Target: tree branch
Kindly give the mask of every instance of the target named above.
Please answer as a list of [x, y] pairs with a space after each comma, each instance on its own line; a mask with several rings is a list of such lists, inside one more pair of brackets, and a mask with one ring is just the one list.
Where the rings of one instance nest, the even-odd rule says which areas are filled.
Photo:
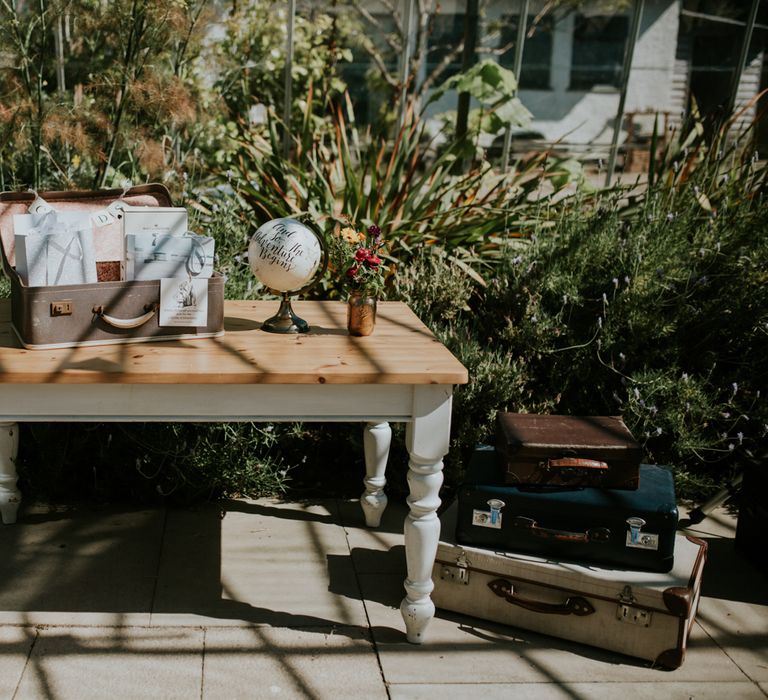
[[[356, 4], [356, 9], [363, 18], [381, 31], [381, 36], [390, 48], [397, 53], [402, 52], [403, 44], [398, 45], [392, 38], [391, 34], [385, 32], [382, 23], [378, 20], [366, 9]], [[402, 38], [402, 28], [399, 32]]]
[[462, 40], [455, 48], [444, 57], [438, 65], [427, 77], [424, 82], [420, 87], [420, 93], [424, 92], [430, 88], [445, 71], [448, 67], [464, 50], [464, 41]]
[[[403, 33], [403, 24], [395, 6], [390, 0], [377, 0], [387, 10], [388, 10], [394, 22], [397, 33], [402, 37]], [[369, 11], [362, 7], [359, 0], [353, 0], [353, 5], [358, 12], [364, 16], [366, 12], [368, 15], [367, 19], [373, 18]]]
[[369, 41], [363, 45], [366, 51], [376, 65], [385, 81], [389, 86], [396, 89], [400, 87], [399, 81], [391, 75], [380, 54], [373, 48], [372, 43]]

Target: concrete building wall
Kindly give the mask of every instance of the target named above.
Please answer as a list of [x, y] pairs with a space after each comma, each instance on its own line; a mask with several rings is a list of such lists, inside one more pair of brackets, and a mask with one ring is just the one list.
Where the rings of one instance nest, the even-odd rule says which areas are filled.
[[[549, 84], [546, 88], [520, 90], [519, 97], [534, 117], [529, 129], [541, 134], [546, 141], [585, 146], [587, 153], [592, 149], [596, 155], [611, 142], [621, 92], [616, 85], [595, 85], [590, 89], [572, 89], [572, 62], [574, 46], [575, 12], [558, 12], [552, 27]], [[625, 115], [662, 114], [661, 124], [671, 128], [678, 126], [687, 109], [691, 75], [691, 37], [680, 33], [682, 0], [645, 0], [640, 30], [634, 51], [624, 111]], [[478, 43], [486, 49], [499, 49], [500, 35], [489, 33], [493, 20], [519, 13], [520, 3], [504, 0], [489, 0], [480, 23]], [[764, 59], [761, 53], [750, 58], [742, 76], [736, 107], [745, 104], [758, 93]], [[428, 118], [456, 110], [457, 94], [448, 93], [427, 109]], [[443, 0], [439, 5], [439, 13], [462, 14], [467, 10], [465, 0]], [[579, 12], [588, 16], [605, 14], [598, 3], [582, 6]], [[531, 16], [539, 13], [545, 6], [542, 0], [532, 0], [529, 9]], [[644, 123], [643, 129], [652, 128], [652, 117], [637, 116], [634, 124]], [[744, 113], [741, 123], [745, 124], [755, 116], [754, 104]], [[629, 22], [632, 7], [622, 12]], [[481, 145], [488, 145], [495, 139], [489, 135]], [[622, 132], [619, 139], [620, 144], [628, 135]], [[495, 54], [481, 53], [481, 59]]]
[[671, 101], [676, 47], [678, 38], [681, 0], [646, 0], [640, 31], [635, 50], [628, 88], [626, 106], [627, 111], [670, 111], [674, 108]]
[[[519, 97], [535, 116], [534, 127], [549, 140], [562, 140], [577, 144], [608, 144], [612, 137], [612, 126], [618, 107], [620, 90], [611, 86], [596, 86], [588, 91], [570, 90], [570, 79], [573, 29], [573, 15], [557, 23], [553, 41], [552, 90], [522, 90]], [[635, 49], [627, 96], [625, 111], [651, 111], [674, 112], [678, 108], [673, 103], [673, 80], [679, 18], [680, 0], [646, 0], [640, 32]]]
[[[570, 86], [575, 14], [569, 13], [557, 19], [553, 28], [550, 85], [549, 89], [523, 89], [518, 93], [521, 100], [535, 117], [531, 129], [542, 134], [546, 140], [577, 144], [609, 145], [619, 101], [619, 88], [599, 85], [589, 90], [573, 90]], [[656, 111], [678, 113], [681, 108], [674, 98], [673, 81], [675, 73], [675, 57], [681, 0], [646, 0], [639, 37], [635, 49], [625, 111]], [[487, 10], [487, 19], [494, 19], [517, 11], [517, 4], [498, 0], [490, 3]], [[433, 116], [456, 109], [456, 95], [448, 94], [428, 108], [428, 115]], [[440, 6], [442, 12], [463, 12], [464, 1], [450, 0]], [[599, 6], [582, 10], [586, 15], [599, 13]], [[541, 3], [532, 2], [530, 12], [535, 13], [541, 9]]]
[[740, 114], [734, 126], [737, 133], [746, 128], [752, 123], [757, 113], [757, 102], [754, 98], [760, 91], [762, 72], [765, 61], [765, 54], [761, 51], [749, 59], [743, 70], [737, 91], [735, 108]]

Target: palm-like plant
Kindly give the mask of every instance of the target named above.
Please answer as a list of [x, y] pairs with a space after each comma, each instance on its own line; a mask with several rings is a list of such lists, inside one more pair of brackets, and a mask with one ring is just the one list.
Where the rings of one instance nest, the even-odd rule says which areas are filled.
[[[308, 216], [326, 230], [348, 217], [364, 225], [378, 224], [389, 243], [388, 255], [405, 262], [420, 246], [441, 246], [452, 260], [479, 283], [502, 254], [510, 241], [525, 239], [534, 221], [547, 214], [546, 200], [562, 183], [563, 165], [544, 152], [532, 156], [507, 173], [496, 172], [485, 158], [473, 160], [465, 172], [457, 172], [456, 164], [465, 154], [466, 141], [452, 140], [440, 148], [435, 137], [429, 135], [425, 118], [410, 111], [392, 140], [372, 135], [370, 128], [363, 133], [357, 128], [350, 99], [327, 103], [329, 119], [318, 129], [318, 118], [310, 112], [313, 96], [311, 86], [303, 122], [293, 139], [291, 157], [283, 159], [278, 134], [279, 120], [272, 114], [266, 132], [251, 131], [242, 141], [235, 187], [239, 195], [251, 206], [258, 222], [285, 216]], [[538, 206], [532, 207], [530, 199], [537, 193]]]

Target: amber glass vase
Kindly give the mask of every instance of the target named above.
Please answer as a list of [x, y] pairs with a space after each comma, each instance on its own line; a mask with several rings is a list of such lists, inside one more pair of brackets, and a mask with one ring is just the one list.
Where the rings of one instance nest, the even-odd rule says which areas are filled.
[[376, 317], [376, 297], [360, 292], [353, 292], [350, 296], [348, 302], [347, 325], [350, 335], [357, 336], [367, 336], [372, 334], [374, 330]]

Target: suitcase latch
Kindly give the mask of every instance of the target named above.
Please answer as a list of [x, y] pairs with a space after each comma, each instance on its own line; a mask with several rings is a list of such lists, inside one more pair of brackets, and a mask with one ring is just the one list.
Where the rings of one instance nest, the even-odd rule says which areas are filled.
[[50, 303], [50, 316], [53, 317], [72, 315], [73, 311], [73, 302], [70, 300], [62, 300], [60, 301], [55, 301]]
[[651, 611], [646, 610], [622, 604], [619, 604], [617, 611], [617, 618], [621, 621], [626, 623], [648, 627], [650, 624], [652, 615]]
[[632, 592], [631, 586], [626, 585], [619, 596], [619, 603], [617, 607], [617, 619], [625, 623], [647, 627], [651, 624], [652, 611], [635, 607], [636, 600]]
[[466, 555], [463, 551], [457, 558], [455, 565], [447, 564], [443, 563], [441, 566], [440, 575], [441, 580], [450, 581], [467, 585], [469, 584], [469, 572]]

